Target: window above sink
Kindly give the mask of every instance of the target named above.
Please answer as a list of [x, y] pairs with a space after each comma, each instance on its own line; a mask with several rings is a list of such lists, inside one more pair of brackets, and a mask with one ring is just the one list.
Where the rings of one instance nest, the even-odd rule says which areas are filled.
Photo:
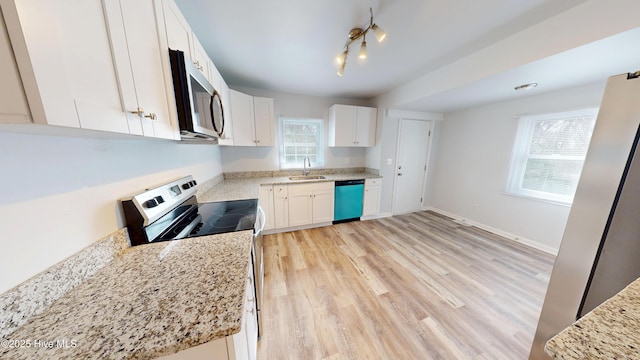
[[279, 139], [280, 145], [280, 169], [303, 169], [305, 158], [309, 158], [311, 165], [311, 169], [316, 168], [322, 168], [324, 164], [324, 141], [323, 137], [324, 133], [323, 120], [319, 119], [304, 119], [280, 117], [280, 135]]

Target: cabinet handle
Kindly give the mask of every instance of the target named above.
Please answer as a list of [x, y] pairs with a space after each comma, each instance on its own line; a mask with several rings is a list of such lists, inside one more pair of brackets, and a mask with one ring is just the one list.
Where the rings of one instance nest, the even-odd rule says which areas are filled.
[[130, 113], [140, 116], [143, 116], [144, 114], [144, 110], [142, 108], [138, 107], [135, 111], [130, 111]]
[[254, 309], [252, 308], [247, 312], [251, 315], [253, 315], [254, 311]]
[[145, 114], [144, 109], [140, 107], [139, 107], [134, 111], [130, 111], [130, 113], [134, 114], [140, 117], [144, 117], [148, 118], [152, 120], [156, 120], [157, 119], [157, 115], [154, 113]]

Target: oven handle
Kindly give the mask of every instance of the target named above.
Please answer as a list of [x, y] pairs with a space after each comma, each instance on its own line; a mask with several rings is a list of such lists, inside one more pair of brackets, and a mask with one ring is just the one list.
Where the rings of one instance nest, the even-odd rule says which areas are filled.
[[196, 218], [188, 225], [177, 235], [173, 238], [176, 239], [180, 239], [186, 236], [191, 233], [192, 230], [201, 222], [202, 218], [202, 217], [199, 213]]
[[266, 223], [266, 215], [263, 209], [258, 204], [258, 210], [260, 214], [262, 219], [261, 222], [261, 226], [258, 232], [258, 234], [262, 234], [262, 233], [264, 230]]

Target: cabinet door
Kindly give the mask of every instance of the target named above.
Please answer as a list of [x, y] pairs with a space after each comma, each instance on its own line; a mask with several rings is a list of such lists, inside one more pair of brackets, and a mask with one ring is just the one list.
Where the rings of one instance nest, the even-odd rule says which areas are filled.
[[185, 56], [193, 60], [195, 58], [192, 54], [192, 32], [190, 27], [186, 20], [173, 0], [163, 0], [163, 8], [166, 36], [169, 48], [175, 50], [180, 50], [184, 52]]
[[320, 223], [329, 222], [333, 221], [334, 215], [334, 191], [333, 187], [335, 183], [331, 182], [331, 189], [318, 190], [314, 191], [313, 196], [313, 203], [312, 208], [313, 216], [313, 223]]
[[0, 86], [0, 123], [29, 123], [31, 119], [23, 87], [4, 22], [1, 10], [0, 11], [0, 78], [3, 82]]
[[221, 75], [213, 62], [209, 59], [208, 58], [209, 64], [210, 80], [209, 80], [214, 89], [220, 94], [220, 95], [222, 99], [223, 94], [222, 93], [222, 86], [223, 80]]
[[274, 99], [258, 97], [254, 97], [253, 102], [254, 108], [255, 136], [256, 146], [273, 146], [273, 142], [272, 125], [274, 117]]
[[193, 55], [193, 63], [207, 79], [212, 84], [210, 64], [212, 64], [206, 52], [198, 39], [192, 33]]
[[329, 146], [354, 146], [355, 140], [357, 107], [345, 105], [333, 105], [330, 109], [330, 123]]
[[[171, 139], [179, 138], [177, 128], [172, 123], [170, 117], [161, 56], [166, 56], [166, 51], [161, 51], [156, 26], [155, 13], [153, 3], [149, 1], [133, 1], [119, 0], [119, 6], [114, 6], [114, 2], [105, 0], [105, 8], [111, 9], [108, 14], [114, 50], [121, 90], [123, 94], [123, 101], [130, 117], [141, 122], [143, 135]], [[145, 115], [136, 115], [131, 112], [141, 108]], [[144, 14], [149, 16], [140, 16]]]
[[257, 355], [258, 328], [257, 317], [257, 313], [254, 284], [255, 279], [252, 267], [249, 272], [246, 290], [246, 295], [245, 311], [243, 315], [243, 323], [245, 330], [247, 345], [247, 360], [255, 360]]
[[233, 120], [231, 111], [230, 100], [230, 90], [226, 82], [221, 77], [221, 89], [220, 91], [225, 122], [222, 136], [218, 140], [219, 145], [234, 145], [233, 134]]
[[274, 226], [276, 229], [289, 227], [289, 208], [288, 189], [288, 185], [273, 185], [274, 193]]
[[363, 216], [368, 216], [375, 215], [379, 213], [380, 202], [381, 196], [381, 179], [367, 179], [365, 182], [364, 196], [363, 201]]
[[230, 90], [230, 100], [233, 129], [233, 137], [234, 145], [239, 146], [255, 146], [255, 136], [253, 102], [253, 97], [249, 95], [233, 90]]
[[377, 115], [377, 109], [368, 107], [357, 107], [356, 115], [355, 146], [362, 147], [375, 146], [375, 138]]
[[3, 2], [3, 10], [8, 32], [11, 36], [13, 47], [34, 122], [45, 124], [129, 133], [126, 117], [122, 110], [102, 3], [100, 0], [78, 1], [69, 0], [53, 1], [24, 0], [15, 2]]
[[173, 354], [159, 357], [155, 360], [229, 360], [228, 353], [227, 340], [225, 337], [220, 339], [214, 340], [207, 343], [186, 349]]
[[269, 230], [275, 228], [274, 211], [274, 205], [273, 186], [269, 185], [261, 185], [259, 192], [259, 205], [263, 210], [265, 214], [266, 220], [264, 230]]
[[298, 226], [311, 224], [313, 223], [312, 210], [312, 186], [305, 184], [298, 185], [289, 185], [289, 226], [293, 227]]

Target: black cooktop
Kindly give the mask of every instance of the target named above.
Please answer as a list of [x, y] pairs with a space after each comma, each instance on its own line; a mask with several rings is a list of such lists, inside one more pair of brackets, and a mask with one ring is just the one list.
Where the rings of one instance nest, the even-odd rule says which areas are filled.
[[193, 197], [155, 223], [147, 227], [146, 231], [152, 241], [163, 241], [218, 234], [237, 231], [252, 230], [256, 220], [258, 199], [253, 199], [203, 203], [197, 203]]
[[202, 217], [200, 222], [196, 227], [187, 237], [202, 236], [229, 232], [247, 230], [253, 229], [256, 219], [258, 199], [250, 199], [248, 200], [243, 200], [220, 202], [200, 203], [198, 207], [198, 214]]

